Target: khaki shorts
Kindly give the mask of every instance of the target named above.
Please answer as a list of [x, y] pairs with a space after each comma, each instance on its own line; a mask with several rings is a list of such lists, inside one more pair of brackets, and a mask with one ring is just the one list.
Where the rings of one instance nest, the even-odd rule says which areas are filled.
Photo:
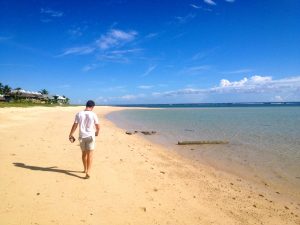
[[88, 150], [94, 150], [95, 148], [95, 137], [91, 136], [89, 137], [83, 138], [79, 138], [81, 150], [83, 151]]

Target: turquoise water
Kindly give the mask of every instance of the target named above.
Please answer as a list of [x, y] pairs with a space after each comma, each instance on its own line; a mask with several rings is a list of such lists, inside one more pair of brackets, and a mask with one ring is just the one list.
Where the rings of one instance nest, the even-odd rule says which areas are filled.
[[[176, 151], [182, 155], [201, 162], [210, 164], [215, 167], [241, 176], [245, 176], [254, 180], [268, 185], [272, 185], [277, 188], [291, 193], [300, 197], [300, 107], [276, 107], [231, 107], [187, 108], [149, 109], [134, 109], [115, 112], [107, 117], [115, 122], [121, 127], [127, 130], [155, 130], [158, 134], [151, 136], [147, 136], [150, 140], [166, 146], [170, 149]], [[227, 140], [230, 144], [222, 145], [214, 145], [180, 146], [176, 145], [178, 140]]]

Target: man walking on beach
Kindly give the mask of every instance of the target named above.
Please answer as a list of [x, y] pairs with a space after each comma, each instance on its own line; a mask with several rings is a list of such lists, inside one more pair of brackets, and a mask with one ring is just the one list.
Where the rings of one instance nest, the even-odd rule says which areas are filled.
[[86, 179], [90, 178], [90, 173], [93, 157], [93, 151], [95, 148], [95, 136], [98, 136], [100, 129], [99, 121], [97, 115], [93, 112], [91, 111], [94, 109], [95, 103], [95, 102], [91, 100], [87, 101], [85, 110], [76, 114], [74, 123], [71, 129], [69, 136], [69, 140], [73, 143], [75, 139], [73, 135], [79, 124], [79, 137], [80, 145], [82, 152], [82, 160], [84, 168], [84, 173], [86, 173]]

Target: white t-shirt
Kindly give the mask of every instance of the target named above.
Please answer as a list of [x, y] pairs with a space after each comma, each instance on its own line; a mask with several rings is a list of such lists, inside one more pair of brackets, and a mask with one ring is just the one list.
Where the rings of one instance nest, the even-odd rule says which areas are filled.
[[77, 113], [75, 117], [75, 122], [73, 123], [78, 123], [79, 125], [79, 137], [84, 138], [92, 136], [95, 136], [95, 124], [99, 124], [99, 121], [97, 116], [94, 112], [90, 111], [82, 111], [78, 113]]

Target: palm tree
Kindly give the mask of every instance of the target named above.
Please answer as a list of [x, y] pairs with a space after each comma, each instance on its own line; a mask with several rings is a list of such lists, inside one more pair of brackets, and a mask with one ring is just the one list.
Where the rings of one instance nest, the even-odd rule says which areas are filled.
[[0, 94], [3, 94], [3, 85], [4, 84], [0, 83]]
[[42, 95], [48, 95], [50, 93], [45, 89], [43, 89], [39, 91]]
[[6, 95], [10, 93], [11, 91], [11, 87], [10, 87], [7, 85], [6, 84], [3, 88], [3, 94]]
[[20, 87], [18, 87], [13, 90], [15, 90], [17, 91], [13, 93], [15, 94], [13, 95], [15, 100], [20, 100], [21, 96], [21, 92], [19, 92], [23, 89]]

